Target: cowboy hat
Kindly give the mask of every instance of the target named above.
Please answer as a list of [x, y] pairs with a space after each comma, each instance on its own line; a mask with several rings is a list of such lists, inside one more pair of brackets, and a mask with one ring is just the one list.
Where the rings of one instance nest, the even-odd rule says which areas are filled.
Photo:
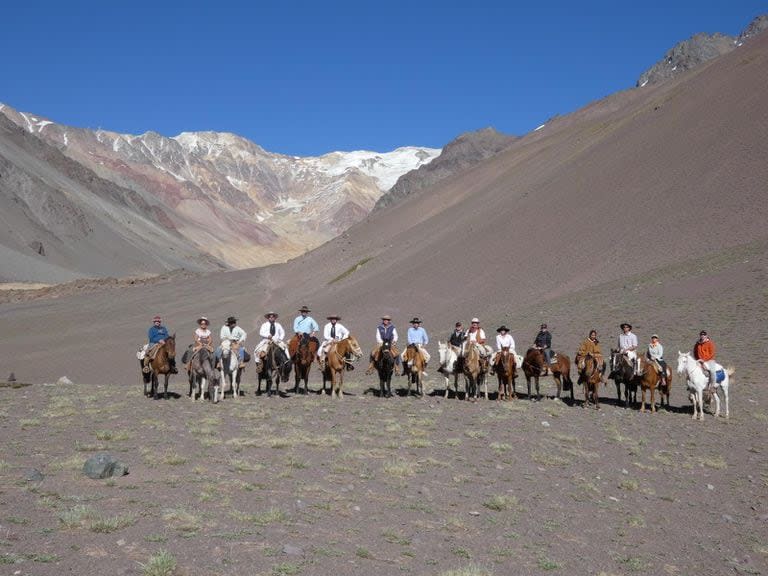
[[265, 313], [264, 317], [267, 318], [270, 316], [274, 316], [276, 319], [279, 315], [275, 312], [272, 311]]
[[656, 334], [652, 334], [650, 338], [653, 339], [659, 339], [659, 336]]
[[708, 333], [704, 330], [703, 329], [700, 333], [700, 336], [706, 336], [707, 334]]
[[414, 323], [420, 324], [423, 322], [417, 317], [415, 317], [409, 322], [413, 324]]
[[311, 312], [311, 310], [305, 305], [299, 309], [299, 312]]
[[503, 325], [496, 329], [497, 332], [507, 331], [506, 332], [510, 331], [508, 330], [510, 329], [505, 326], [507, 325]]
[[623, 327], [628, 327], [631, 331], [632, 329], [632, 325], [628, 323], [622, 323], [621, 325], [620, 323], [620, 328], [623, 329], [625, 328]]
[[162, 320], [161, 316], [157, 315], [156, 314], [153, 318], [153, 322], [156, 321], [160, 321]]
[[197, 323], [200, 324], [204, 321], [204, 322], [209, 323], [208, 317], [202, 316], [197, 319]]
[[226, 324], [230, 324], [235, 323], [237, 322], [237, 318], [233, 316], [229, 316], [226, 321]]
[[339, 320], [341, 319], [341, 317], [337, 315], [331, 315], [326, 317], [328, 318], [326, 319], [330, 320], [334, 319]]
[[383, 320], [390, 320], [391, 322], [391, 316], [387, 315], [385, 315], [380, 318]]
[[478, 324], [480, 323], [479, 319], [475, 317], [471, 319], [471, 323], [478, 323]]

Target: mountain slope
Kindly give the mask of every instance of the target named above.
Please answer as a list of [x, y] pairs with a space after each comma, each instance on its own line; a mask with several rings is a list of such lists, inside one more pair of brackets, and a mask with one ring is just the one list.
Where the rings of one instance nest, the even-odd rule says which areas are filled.
[[[232, 134], [210, 132], [181, 134], [173, 139], [152, 132], [136, 136], [66, 127], [0, 104], [0, 120], [6, 123], [10, 120], [35, 138], [55, 148], [94, 177], [113, 186], [103, 185], [98, 192], [100, 197], [130, 196], [138, 217], [182, 240], [188, 245], [187, 252], [206, 255], [195, 265], [189, 265], [185, 258], [175, 261], [143, 257], [121, 271], [117, 265], [100, 268], [94, 260], [87, 269], [71, 268], [73, 275], [95, 275], [161, 272], [179, 264], [194, 269], [223, 266], [237, 268], [281, 261], [304, 252], [336, 235], [365, 216], [378, 198], [402, 174], [432, 160], [440, 150], [406, 146], [385, 154], [363, 151], [345, 153], [335, 152], [319, 157], [298, 158], [269, 153], [250, 141]], [[153, 246], [153, 235], [141, 238], [150, 253], [163, 251], [163, 245]], [[41, 281], [59, 281], [60, 274], [49, 277], [36, 277]], [[70, 198], [78, 211], [77, 199]], [[63, 244], [61, 250], [71, 249]]]

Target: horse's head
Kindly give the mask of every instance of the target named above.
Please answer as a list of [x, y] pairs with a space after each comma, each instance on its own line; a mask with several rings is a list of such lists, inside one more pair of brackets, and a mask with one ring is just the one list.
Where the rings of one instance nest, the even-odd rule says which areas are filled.
[[678, 351], [678, 360], [677, 371], [680, 375], [686, 372], [688, 368], [688, 361], [694, 359], [687, 353]]
[[176, 350], [176, 335], [175, 333], [166, 338], [165, 343], [166, 352], [169, 358], [175, 358]]
[[443, 341], [438, 341], [438, 347], [439, 363], [441, 366], [445, 366], [447, 359], [447, 355], [448, 347], [447, 343], [441, 342]]
[[349, 352], [358, 359], [363, 356], [363, 352], [357, 340], [354, 336], [350, 335], [345, 339], [349, 348]]
[[222, 357], [228, 357], [231, 351], [232, 342], [228, 339], [226, 339], [221, 342]]
[[382, 353], [392, 354], [391, 353], [392, 341], [389, 339], [385, 339], [382, 343], [380, 347]]

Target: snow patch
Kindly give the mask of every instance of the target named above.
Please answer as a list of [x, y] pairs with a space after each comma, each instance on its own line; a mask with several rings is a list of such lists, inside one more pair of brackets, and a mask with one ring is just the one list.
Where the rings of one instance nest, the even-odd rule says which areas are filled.
[[533, 130], [535, 132], [540, 130], [546, 126], [546, 122], [545, 124], [540, 125]]
[[648, 79], [647, 79], [639, 86], [642, 87], [643, 87], [647, 85], [648, 83]]

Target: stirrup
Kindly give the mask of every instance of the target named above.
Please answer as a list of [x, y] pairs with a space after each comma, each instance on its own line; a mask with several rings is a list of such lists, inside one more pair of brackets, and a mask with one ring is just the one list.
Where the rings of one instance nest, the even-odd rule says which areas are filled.
[[144, 365], [142, 369], [142, 372], [145, 374], [149, 374], [151, 371], [151, 369], [149, 365]]

